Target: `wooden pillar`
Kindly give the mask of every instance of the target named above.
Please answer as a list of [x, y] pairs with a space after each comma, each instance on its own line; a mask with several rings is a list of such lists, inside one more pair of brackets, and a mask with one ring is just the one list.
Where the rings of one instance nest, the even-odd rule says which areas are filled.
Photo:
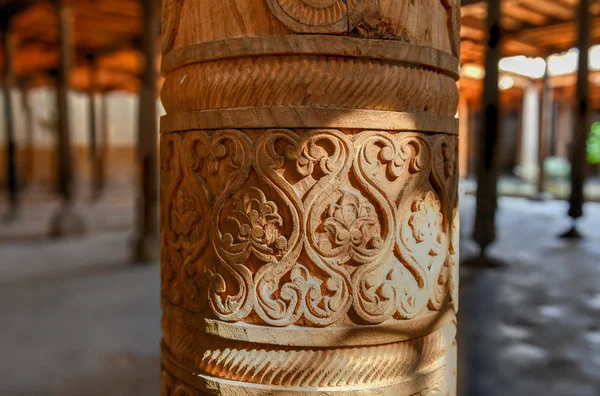
[[565, 237], [579, 237], [575, 224], [576, 220], [583, 216], [584, 192], [584, 187], [586, 168], [586, 145], [590, 127], [589, 88], [589, 72], [588, 68], [590, 41], [590, 28], [591, 20], [589, 8], [590, 6], [590, 0], [580, 0], [578, 12], [578, 40], [579, 56], [576, 91], [576, 103], [575, 118], [574, 122], [571, 158], [571, 192], [569, 200], [570, 207], [568, 213], [573, 220], [573, 228], [563, 235]]
[[559, 101], [558, 111], [556, 149], [556, 155], [563, 158], [568, 158], [570, 157], [568, 149], [571, 143], [573, 134], [572, 132], [573, 122], [573, 107], [570, 98], [564, 96]]
[[96, 103], [97, 78], [97, 63], [94, 55], [88, 56], [90, 71], [90, 84], [88, 92], [89, 130], [89, 156], [91, 173], [90, 182], [92, 200], [97, 200], [100, 196], [100, 181], [102, 169], [101, 157], [101, 153], [99, 149], [97, 128]]
[[481, 110], [479, 102], [473, 102], [470, 110], [468, 124], [469, 122], [469, 130], [473, 132], [469, 136], [469, 143], [468, 147], [469, 153], [468, 157], [469, 161], [469, 177], [471, 177], [477, 173], [478, 154], [478, 149], [480, 142], [481, 137], [480, 134], [479, 124], [481, 121]]
[[104, 193], [107, 175], [107, 170], [106, 168], [108, 160], [109, 142], [109, 119], [106, 92], [102, 92], [100, 103], [100, 138], [97, 144], [97, 153], [94, 177], [95, 182], [94, 189], [97, 199]]
[[459, 5], [453, 1], [372, 0], [357, 2], [337, 0], [286, 1], [280, 0], [187, 0], [183, 9], [179, 0], [163, 1], [163, 101], [167, 114], [161, 121], [161, 185], [162, 395], [312, 395], [456, 395], [455, 323], [458, 239], [457, 184], [458, 179], [457, 140]]
[[547, 156], [549, 145], [548, 137], [551, 137], [553, 104], [552, 99], [552, 93], [549, 84], [548, 61], [546, 58], [546, 65], [542, 82], [542, 86], [540, 92], [539, 117], [538, 132], [538, 167], [537, 188], [537, 192], [540, 197], [542, 197], [546, 190], [545, 181], [545, 174], [544, 163]]
[[13, 65], [14, 59], [14, 38], [12, 30], [10, 26], [10, 21], [5, 21], [2, 27], [2, 34], [4, 53], [4, 69], [2, 85], [3, 86], [4, 106], [5, 134], [6, 158], [6, 183], [9, 207], [6, 219], [11, 220], [16, 216], [19, 204], [18, 190], [17, 167], [16, 163], [17, 159], [17, 151], [14, 133], [14, 121], [13, 104], [11, 94], [11, 89], [14, 85]]
[[143, 74], [139, 97], [138, 132], [138, 165], [139, 173], [137, 205], [136, 238], [133, 259], [135, 263], [146, 262], [158, 259], [159, 255], [158, 222], [158, 177], [157, 142], [158, 138], [156, 104], [158, 96], [158, 90], [157, 86], [158, 74], [156, 69], [158, 37], [160, 33], [159, 6], [159, 0], [142, 0], [144, 20], [142, 49], [145, 56], [145, 69]]
[[487, 23], [489, 31], [485, 60], [485, 71], [484, 86], [482, 102], [483, 120], [482, 125], [477, 176], [476, 211], [474, 231], [474, 238], [481, 248], [481, 255], [484, 256], [486, 248], [495, 240], [495, 216], [497, 205], [498, 159], [500, 143], [499, 90], [498, 84], [499, 70], [499, 64], [501, 53], [500, 0], [488, 0], [488, 8]]
[[56, 100], [58, 125], [57, 168], [58, 191], [62, 200], [61, 206], [51, 219], [50, 226], [50, 235], [54, 237], [80, 233], [84, 230], [82, 220], [73, 209], [74, 185], [68, 99], [73, 48], [72, 15], [71, 10], [64, 0], [57, 0], [55, 4], [58, 22], [59, 43], [59, 63], [56, 75]]
[[460, 99], [459, 106], [459, 175], [462, 179], [468, 177], [469, 153], [469, 146], [470, 134], [474, 132], [470, 128], [470, 114], [469, 103], [467, 99]]
[[524, 129], [523, 127], [525, 111], [524, 112], [525, 98], [525, 90], [521, 98], [521, 105], [518, 110], [518, 128], [517, 133], [516, 146], [515, 150], [516, 150], [515, 156], [517, 164], [520, 164], [523, 154], [523, 147]]
[[21, 95], [21, 102], [24, 113], [25, 123], [25, 144], [23, 160], [23, 173], [24, 184], [31, 185], [34, 181], [35, 159], [33, 151], [34, 149], [34, 122], [32, 108], [30, 104], [28, 82], [25, 78], [19, 81], [19, 87]]

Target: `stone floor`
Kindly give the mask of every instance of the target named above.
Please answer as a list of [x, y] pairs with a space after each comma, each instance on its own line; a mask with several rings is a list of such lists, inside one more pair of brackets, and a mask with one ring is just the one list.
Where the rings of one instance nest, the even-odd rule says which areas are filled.
[[[489, 253], [506, 264], [504, 269], [466, 273], [466, 268], [462, 270], [461, 299], [459, 322], [464, 360], [462, 369], [463, 379], [462, 394], [476, 395], [600, 396], [600, 204], [588, 204], [579, 228], [587, 238], [578, 242], [561, 240], [556, 237], [569, 227], [566, 203], [557, 201], [535, 202], [512, 198], [505, 198], [500, 201], [498, 217], [498, 240]], [[468, 239], [473, 219], [473, 198], [463, 199], [461, 218], [463, 224], [461, 254], [463, 260], [476, 251]]]
[[[112, 202], [100, 203], [84, 213], [88, 223], [95, 225], [86, 235], [76, 238], [50, 241], [34, 231], [35, 238], [27, 238], [28, 233], [42, 228], [49, 209], [46, 203], [29, 202], [27, 216], [11, 229], [21, 231], [21, 238], [13, 239], [4, 228], [0, 233], [0, 315], [2, 326], [0, 341], [0, 396], [93, 396], [108, 395], [147, 396], [158, 395], [158, 349], [160, 337], [159, 272], [157, 265], [130, 265], [130, 223], [132, 210], [125, 200], [116, 199]], [[507, 263], [503, 270], [463, 271], [460, 321], [462, 395], [585, 396], [600, 395], [600, 204], [589, 204], [580, 226], [587, 239], [577, 243], [560, 240], [556, 236], [568, 227], [565, 202], [534, 202], [512, 198], [501, 199], [498, 218], [499, 240], [490, 253]], [[473, 209], [473, 197], [465, 197], [462, 202], [463, 242], [461, 246], [463, 259], [475, 253], [475, 247], [468, 241]]]

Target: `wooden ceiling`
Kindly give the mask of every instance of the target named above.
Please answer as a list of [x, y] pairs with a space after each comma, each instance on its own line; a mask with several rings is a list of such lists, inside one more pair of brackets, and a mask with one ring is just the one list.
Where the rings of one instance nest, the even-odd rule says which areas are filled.
[[[90, 54], [95, 55], [98, 63], [98, 84], [100, 90], [120, 90], [137, 91], [139, 84], [143, 57], [140, 51], [142, 24], [142, 11], [141, 0], [64, 0], [72, 8], [75, 66], [72, 81], [73, 88], [84, 90], [89, 89]], [[577, 36], [575, 16], [578, 0], [502, 0], [502, 26], [505, 31], [504, 56], [520, 55], [533, 56], [543, 56], [567, 50], [575, 46]], [[10, 16], [11, 25], [16, 37], [15, 66], [16, 75], [34, 85], [49, 83], [48, 73], [57, 67], [58, 61], [57, 47], [58, 29], [54, 6], [51, 0], [0, 0], [0, 25], [5, 25]], [[487, 6], [485, 0], [462, 0], [461, 33], [461, 63], [483, 64], [486, 38], [486, 22]], [[592, 44], [600, 43], [600, 2], [594, 2], [592, 9]], [[3, 63], [3, 55], [0, 55], [0, 70]]]
[[[553, 53], [560, 53], [576, 46], [577, 34], [577, 23], [575, 19], [575, 14], [579, 1], [575, 0], [502, 0], [502, 14], [501, 25], [505, 33], [503, 47], [503, 56], [521, 55], [545, 57]], [[461, 17], [461, 63], [472, 63], [483, 64], [487, 29], [486, 25], [487, 5], [484, 0], [462, 0]], [[594, 2], [590, 10], [592, 14], [592, 27], [591, 38], [592, 44], [600, 44], [600, 2]]]
[[[76, 89], [83, 90], [89, 89], [90, 78], [91, 56], [96, 60], [97, 84], [99, 90], [118, 90], [137, 91], [143, 64], [143, 56], [140, 50], [142, 26], [142, 9], [140, 0], [65, 0], [72, 12], [73, 64], [72, 86]], [[58, 66], [58, 28], [55, 6], [51, 1], [31, 0], [24, 2], [20, 0], [0, 0], [0, 12], [5, 19], [11, 12], [10, 25], [14, 33], [16, 46], [14, 64], [15, 75], [33, 85], [46, 84], [50, 82], [48, 74]], [[0, 63], [4, 64], [2, 51]]]

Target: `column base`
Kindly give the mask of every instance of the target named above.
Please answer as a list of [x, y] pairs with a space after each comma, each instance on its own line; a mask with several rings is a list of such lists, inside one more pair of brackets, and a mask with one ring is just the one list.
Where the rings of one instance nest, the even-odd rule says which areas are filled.
[[53, 214], [50, 220], [49, 231], [49, 235], [54, 238], [78, 235], [85, 233], [85, 225], [82, 216], [69, 204], [63, 203], [59, 209]]
[[[439, 396], [447, 394], [442, 391], [448, 385], [445, 379], [448, 375], [445, 367], [440, 367], [429, 372], [420, 374], [400, 382], [376, 387], [310, 387], [304, 388], [262, 385], [221, 379], [197, 374], [188, 374], [189, 384], [178, 380], [163, 365], [162, 374], [163, 388], [161, 396], [173, 396], [183, 394], [187, 396], [213, 395], [224, 396], [260, 396], [271, 395], [304, 396], [316, 395], [321, 396]], [[422, 390], [415, 393], [416, 388]]]
[[[163, 328], [164, 340], [161, 347], [162, 379], [161, 396], [176, 396], [184, 394], [188, 396], [211, 395], [227, 396], [298, 395], [373, 396], [422, 396], [455, 395], [456, 385], [456, 331], [454, 315], [449, 312], [403, 323], [385, 324], [359, 329], [348, 327], [328, 328], [303, 328], [297, 327], [273, 328], [237, 323], [228, 323], [207, 319], [204, 325], [184, 311], [164, 305]], [[415, 336], [432, 328], [438, 329], [421, 336]], [[412, 333], [416, 338], [403, 338]]]
[[160, 257], [160, 242], [157, 237], [149, 236], [134, 236], [133, 256], [132, 260], [134, 264], [145, 264], [158, 261]]

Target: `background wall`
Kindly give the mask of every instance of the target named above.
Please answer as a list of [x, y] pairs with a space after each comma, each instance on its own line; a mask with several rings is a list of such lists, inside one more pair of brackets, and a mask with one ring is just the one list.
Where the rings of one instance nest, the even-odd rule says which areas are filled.
[[[135, 179], [135, 155], [137, 134], [138, 100], [137, 95], [120, 92], [106, 94], [108, 119], [108, 146], [106, 163], [107, 179], [108, 183], [132, 183]], [[52, 126], [56, 121], [55, 93], [53, 88], [44, 87], [29, 90], [29, 101], [33, 117], [33, 156], [32, 171], [33, 183], [49, 188], [53, 186], [56, 178], [55, 161], [56, 132]], [[69, 102], [71, 134], [76, 181], [84, 183], [90, 178], [90, 163], [88, 151], [89, 143], [89, 118], [88, 97], [85, 93], [70, 91]], [[18, 90], [13, 90], [12, 94], [15, 123], [15, 138], [18, 150], [17, 154], [18, 168], [21, 181], [26, 167], [24, 153], [27, 141], [25, 114], [21, 94]], [[4, 182], [6, 171], [6, 135], [4, 119], [4, 100], [0, 96], [0, 160], [0, 179]], [[97, 93], [96, 100], [97, 134], [101, 134], [101, 116], [100, 107], [101, 97]], [[162, 105], [157, 99], [159, 116], [165, 114]]]

